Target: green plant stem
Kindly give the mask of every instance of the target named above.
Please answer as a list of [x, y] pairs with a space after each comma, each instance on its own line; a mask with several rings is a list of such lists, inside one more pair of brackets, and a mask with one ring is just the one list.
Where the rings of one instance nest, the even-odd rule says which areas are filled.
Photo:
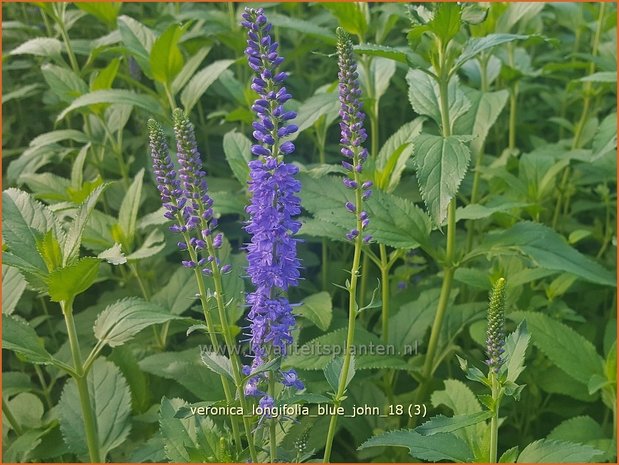
[[500, 387], [495, 373], [491, 374], [492, 393], [492, 397], [494, 404], [493, 416], [491, 417], [490, 430], [489, 459], [489, 463], [497, 463], [498, 453], [498, 426], [499, 414], [500, 392]]
[[95, 463], [102, 462], [98, 439], [97, 426], [95, 419], [89, 392], [87, 376], [88, 372], [84, 370], [73, 315], [73, 301], [61, 301], [61, 307], [65, 320], [74, 367], [75, 374], [74, 378], [77, 385], [85, 432], [89, 454], [90, 462]]
[[[584, 96], [582, 112], [574, 131], [574, 136], [571, 147], [573, 151], [580, 148], [584, 128], [589, 118], [589, 114], [591, 102], [591, 95], [592, 83], [588, 81], [583, 84], [583, 92]], [[552, 220], [552, 228], [556, 229], [562, 207], [568, 210], [569, 198], [566, 192], [567, 186], [570, 176], [570, 165], [564, 168], [558, 190], [558, 194]], [[592, 56], [596, 57], [598, 53], [605, 11], [605, 3], [600, 3], [600, 6], [597, 23], [597, 27], [592, 42]], [[592, 60], [589, 64], [587, 75], [591, 75], [595, 70], [595, 62]]]
[[[433, 377], [436, 352], [443, 322], [450, 295], [455, 269], [455, 260], [456, 200], [454, 196], [448, 204], [446, 249], [443, 269], [444, 275], [438, 303], [432, 327], [422, 373], [422, 380], [416, 398], [416, 404], [421, 404], [427, 393]], [[444, 60], [444, 51], [440, 52], [441, 70], [439, 78], [440, 105], [443, 136], [448, 137], [451, 133], [448, 100], [448, 85], [449, 79]], [[415, 417], [411, 417], [411, 422], [415, 422]]]
[[[365, 297], [367, 293], [368, 273], [364, 273], [361, 277], [360, 282], [360, 290], [357, 297], [359, 305], [359, 307], [363, 307], [365, 304]], [[370, 258], [367, 252], [368, 251], [364, 251], [362, 255], [362, 263], [361, 267], [363, 270], [367, 270], [369, 266], [369, 262]]]
[[[357, 284], [360, 270], [360, 266], [362, 245], [362, 225], [358, 214], [357, 217], [357, 229], [359, 233], [355, 240], [353, 260], [351, 268], [351, 275], [349, 288], [349, 311], [348, 326], [343, 366], [339, 378], [337, 391], [333, 402], [335, 407], [339, 407], [342, 403], [346, 387], [351, 361], [352, 353], [351, 349], [354, 342], [355, 326], [358, 311], [357, 306]], [[330, 421], [329, 428], [325, 445], [324, 463], [329, 463], [338, 419], [338, 415], [332, 415]], [[355, 189], [356, 206], [358, 211], [361, 207], [362, 203], [362, 197], [361, 188]], [[355, 181], [361, 186], [359, 173], [355, 172]]]
[[164, 87], [165, 93], [168, 100], [168, 102], [170, 106], [170, 110], [174, 110], [176, 107], [176, 103], [174, 97], [168, 84], [165, 84]]
[[53, 5], [54, 19], [58, 26], [61, 35], [65, 44], [69, 58], [70, 63], [73, 70], [76, 74], [80, 75], [80, 69], [74, 52], [71, 45], [66, 29], [64, 21], [64, 11], [66, 8], [66, 4], [58, 7], [62, 9], [62, 11], [57, 11], [56, 9], [56, 5]]
[[389, 275], [390, 269], [387, 251], [385, 244], [379, 244], [380, 258], [381, 284], [382, 315], [382, 337], [385, 344], [388, 344], [389, 336], [390, 297]]
[[[227, 317], [224, 297], [221, 270], [214, 259], [211, 263], [211, 268], [213, 275], [213, 279], [215, 290], [215, 297], [220, 321], [224, 338], [231, 361], [234, 380], [237, 390], [237, 394], [244, 414], [242, 418], [251, 458], [254, 463], [257, 462], [257, 455], [251, 431], [251, 426], [248, 418], [245, 414], [249, 411], [243, 388], [241, 365], [238, 355], [235, 351], [235, 344]], [[213, 236], [208, 236], [206, 240], [207, 248], [209, 255], [215, 257], [216, 253], [213, 243]]]
[[[482, 165], [485, 148], [485, 140], [479, 147], [478, 151], [475, 155], [475, 164], [473, 176], [473, 181], [471, 193], [470, 204], [475, 204], [478, 200], [479, 185]], [[484, 55], [479, 61], [480, 66], [481, 86], [480, 90], [484, 93], [489, 92], [489, 87], [487, 75], [487, 69], [488, 57]], [[468, 224], [466, 244], [466, 252], [470, 251], [472, 248], [475, 229], [475, 223], [472, 219]]]
[[[509, 90], [510, 94], [509, 122], [508, 143], [508, 147], [511, 153], [516, 149], [516, 131], [517, 99], [519, 86], [517, 81]], [[508, 63], [510, 67], [514, 67], [514, 51], [512, 43], [508, 43], [507, 46]]]
[[[275, 463], [277, 460], [277, 445], [276, 428], [277, 424], [275, 418], [269, 420], [269, 437], [270, 459], [271, 463]], [[275, 399], [275, 382], [274, 373], [270, 371], [269, 376], [269, 394], [271, 398]]]
[[45, 400], [46, 404], [49, 409], [53, 408], [53, 404], [51, 400], [50, 393], [50, 386], [46, 383], [45, 378], [41, 369], [40, 366], [35, 364], [33, 366], [38, 379], [41, 386], [41, 390]]
[[20, 436], [22, 435], [23, 431], [20, 425], [12, 413], [8, 404], [3, 395], [2, 400], [2, 412], [4, 416], [7, 420], [17, 435]]
[[[198, 286], [200, 300], [209, 336], [213, 350], [217, 350], [218, 343], [215, 331], [215, 325], [209, 310], [207, 290], [200, 270], [196, 267], [194, 272]], [[230, 418], [236, 448], [239, 454], [242, 448], [240, 433], [236, 416], [231, 415]], [[228, 380], [224, 375], [220, 375], [220, 377], [227, 404], [230, 405], [233, 403], [234, 399]], [[188, 249], [191, 260], [197, 264], [198, 259], [195, 251], [191, 246]], [[184, 237], [186, 244], [190, 243], [188, 234], [184, 232]]]

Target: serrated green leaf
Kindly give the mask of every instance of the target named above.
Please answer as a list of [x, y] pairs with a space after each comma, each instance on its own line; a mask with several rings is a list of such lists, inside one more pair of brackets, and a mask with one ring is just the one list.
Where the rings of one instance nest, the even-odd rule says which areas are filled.
[[336, 92], [326, 92], [324, 93], [318, 93], [310, 97], [302, 103], [299, 107], [295, 121], [299, 128], [297, 133], [291, 137], [291, 140], [295, 139], [298, 134], [311, 127], [324, 115], [327, 126], [331, 124], [338, 115], [339, 107], [339, 103]]
[[616, 287], [616, 276], [604, 268], [599, 264], [568, 245], [562, 236], [548, 227], [538, 223], [528, 222], [520, 222], [508, 230], [493, 236], [488, 236], [484, 241], [482, 248], [488, 247], [494, 252], [517, 250], [532, 259], [538, 267], [556, 271], [568, 272], [592, 283]]
[[335, 3], [323, 3], [322, 6], [331, 12], [336, 17], [343, 28], [348, 32], [363, 38], [368, 29], [369, 13], [367, 5], [360, 3], [347, 3], [337, 2]]
[[53, 358], [45, 348], [42, 341], [31, 326], [23, 320], [3, 313], [2, 318], [2, 348], [8, 350], [13, 351], [21, 355], [29, 361], [33, 363], [42, 364], [49, 364], [53, 362]]
[[226, 159], [236, 179], [245, 187], [249, 179], [249, 169], [248, 164], [251, 159], [251, 141], [244, 135], [233, 130], [225, 134], [223, 138], [223, 148]]
[[71, 70], [56, 65], [46, 64], [41, 67], [42, 75], [53, 93], [57, 95], [63, 102], [70, 103], [76, 98], [88, 92], [88, 86], [84, 81]]
[[595, 347], [586, 339], [571, 328], [541, 313], [525, 312], [511, 312], [510, 317], [524, 318], [531, 335], [532, 342], [558, 367], [577, 381], [586, 385], [594, 374], [603, 376], [603, 360], [597, 353]]
[[2, 193], [2, 235], [5, 243], [9, 248], [10, 254], [16, 256], [23, 262], [23, 266], [18, 268], [31, 272], [37, 272], [43, 276], [48, 272], [43, 260], [36, 249], [39, 238], [49, 231], [57, 229], [56, 219], [50, 210], [27, 193], [11, 187]]
[[144, 169], [142, 168], [137, 174], [124, 197], [119, 210], [119, 223], [123, 231], [129, 247], [133, 244], [135, 238], [135, 234], [138, 212], [141, 201], [143, 183]]
[[115, 25], [117, 17], [121, 7], [121, 3], [111, 2], [102, 3], [86, 2], [76, 2], [75, 5], [81, 10], [94, 16], [109, 26]]
[[57, 116], [56, 121], [60, 121], [73, 111], [89, 106], [97, 104], [122, 104], [131, 105], [145, 110], [148, 114], [162, 116], [162, 110], [160, 104], [156, 99], [149, 95], [141, 94], [128, 90], [122, 89], [109, 89], [107, 90], [99, 90], [87, 93], [76, 98]]
[[[230, 446], [225, 442], [225, 436], [216, 424], [207, 416], [191, 415], [185, 418], [179, 418], [177, 412], [187, 408], [187, 403], [181, 399], [170, 399], [163, 397], [159, 413], [159, 426], [163, 440], [164, 449], [167, 457], [172, 462], [205, 462], [209, 461], [222, 462], [232, 462], [226, 449]], [[225, 449], [221, 450], [222, 440], [225, 444]]]
[[181, 314], [191, 307], [196, 298], [198, 291], [198, 287], [194, 272], [183, 267], [178, 267], [165, 286], [160, 289], [151, 299], [153, 303], [157, 303], [164, 308], [168, 309], [170, 313], [177, 315]]
[[225, 356], [212, 351], [202, 350], [201, 353], [201, 359], [204, 364], [208, 368], [215, 373], [220, 375], [227, 376], [229, 379], [234, 381], [234, 377], [232, 369], [232, 364], [229, 358]]
[[507, 337], [505, 344], [505, 351], [503, 368], [507, 373], [506, 381], [515, 382], [518, 377], [525, 367], [524, 363], [525, 359], [525, 353], [530, 339], [530, 335], [527, 329], [526, 320], [523, 320], [518, 326], [516, 330]]
[[154, 228], [145, 239], [139, 249], [126, 256], [126, 260], [139, 260], [153, 256], [162, 251], [165, 247], [165, 237], [162, 231], [158, 228]]
[[122, 251], [121, 245], [116, 242], [113, 246], [103, 251], [97, 255], [97, 258], [104, 260], [113, 265], [118, 265], [123, 264], [127, 262], [127, 260]]
[[165, 85], [169, 85], [180, 71], [184, 64], [184, 59], [178, 44], [179, 41], [185, 31], [186, 27], [182, 27], [177, 24], [171, 24], [155, 41], [152, 46], [150, 53], [150, 67], [154, 78]]
[[[442, 122], [440, 108], [440, 91], [437, 82], [429, 75], [418, 69], [410, 69], [407, 74], [406, 78], [409, 88], [409, 100], [414, 111], [420, 115], [428, 116], [434, 120], [439, 127], [442, 127]], [[447, 97], [449, 108], [449, 117], [450, 131], [454, 126], [455, 122], [470, 109], [471, 104], [460, 87], [458, 79], [454, 76], [449, 82], [448, 86]]]
[[459, 32], [461, 23], [461, 15], [462, 11], [460, 5], [455, 3], [439, 3], [437, 6], [437, 10], [432, 21], [428, 25], [431, 31], [435, 33], [441, 40], [443, 44], [447, 43]]
[[323, 291], [309, 296], [304, 299], [300, 306], [294, 308], [294, 314], [301, 316], [309, 320], [323, 331], [327, 330], [331, 322], [332, 316], [332, 304], [330, 295], [326, 292]]
[[599, 159], [609, 152], [617, 149], [617, 113], [615, 112], [609, 115], [601, 122], [597, 132], [594, 137], [592, 147], [592, 161]]
[[336, 44], [336, 39], [335, 34], [328, 28], [315, 24], [314, 22], [288, 16], [287, 14], [286, 16], [273, 12], [269, 12], [269, 21], [275, 26], [279, 28], [290, 29], [298, 32], [302, 34], [318, 38], [329, 44]]
[[37, 242], [37, 249], [40, 255], [43, 259], [49, 272], [50, 272], [62, 266], [62, 252], [60, 245], [56, 239], [52, 230], [48, 230]]
[[430, 250], [429, 236], [432, 228], [430, 218], [418, 207], [408, 200], [386, 193], [378, 191], [366, 202], [366, 207], [370, 220], [368, 231], [376, 242], [402, 249], [414, 248], [420, 246], [426, 250]]
[[67, 140], [71, 140], [80, 143], [87, 143], [89, 140], [85, 133], [81, 131], [73, 129], [66, 129], [62, 130], [56, 130], [41, 134], [30, 141], [29, 147], [46, 146]]
[[[458, 207], [456, 211], [456, 220], [481, 219], [489, 217], [495, 213], [510, 213], [510, 210], [518, 211], [532, 204], [529, 203], [521, 202], [512, 202], [503, 200], [494, 206], [475, 204], [470, 204], [463, 207]], [[513, 216], [517, 216], [515, 213]]]
[[362, 444], [358, 449], [362, 450], [370, 447], [385, 446], [405, 447], [409, 449], [410, 455], [414, 458], [432, 461], [446, 460], [456, 462], [469, 462], [473, 459], [472, 454], [467, 445], [459, 438], [450, 433], [441, 433], [431, 436], [423, 436], [412, 430], [400, 430], [396, 431], [391, 431], [371, 438]]
[[17, 268], [2, 264], [2, 313], [8, 315], [12, 314], [27, 285], [26, 281]]
[[609, 71], [600, 71], [602, 72], [597, 72], [587, 76], [580, 79], [580, 81], [587, 82], [596, 82], [613, 83], [617, 83], [617, 73]]
[[126, 298], [107, 306], [97, 319], [94, 326], [94, 332], [95, 336], [99, 341], [112, 347], [119, 346], [131, 340], [134, 336], [145, 328], [152, 325], [166, 322], [172, 320], [179, 318], [167, 312], [162, 308], [155, 304], [138, 298]]
[[399, 350], [411, 348], [423, 340], [427, 330], [432, 323], [440, 293], [439, 289], [424, 290], [415, 301], [407, 303], [401, 306], [398, 312], [390, 317], [389, 326], [391, 329], [389, 333], [389, 342]]
[[605, 433], [599, 423], [589, 416], [584, 415], [571, 418], [563, 421], [551, 431], [547, 438], [551, 440], [569, 441], [575, 443], [585, 443], [592, 440], [601, 439], [605, 438]]
[[118, 18], [118, 29], [124, 44], [138, 63], [142, 69], [147, 75], [151, 75], [149, 55], [156, 37], [152, 30], [136, 20], [126, 15], [123, 15]]
[[92, 257], [79, 259], [79, 260], [67, 266], [52, 271], [47, 278], [49, 297], [54, 302], [71, 301], [78, 295], [87, 290], [94, 282], [99, 271], [100, 259]]
[[559, 441], [543, 439], [531, 443], [523, 449], [515, 463], [566, 463], [589, 462], [603, 452], [590, 446], [563, 441]]
[[9, 55], [21, 55], [25, 54], [46, 57], [59, 58], [61, 53], [64, 51], [64, 44], [57, 39], [48, 37], [39, 37], [28, 40], [9, 52]]
[[[452, 410], [453, 414], [458, 416], [476, 414], [483, 411], [475, 395], [463, 382], [453, 379], [448, 379], [444, 381], [445, 389], [440, 391], [433, 391], [431, 398], [432, 405], [436, 408], [441, 404]], [[461, 431], [457, 431], [455, 434], [467, 443], [471, 450], [475, 450], [479, 443], [479, 438], [483, 437], [485, 429], [484, 425], [479, 424], [471, 427], [466, 427]]]
[[424, 134], [417, 137], [414, 144], [414, 151], [413, 160], [416, 166], [417, 176], [422, 196], [432, 218], [437, 225], [442, 225], [446, 219], [449, 202], [454, 198], [462, 181], [466, 174], [470, 158], [470, 152], [467, 146], [456, 136], [444, 137]]
[[78, 257], [83, 232], [90, 216], [101, 194], [108, 186], [108, 184], [103, 184], [93, 190], [86, 200], [81, 204], [71, 225], [66, 235], [62, 245], [63, 249], [63, 265], [71, 264]]
[[189, 113], [198, 102], [202, 96], [207, 90], [232, 63], [234, 63], [234, 60], [224, 59], [226, 60], [219, 60], [212, 63], [195, 74], [191, 80], [187, 84], [181, 93], [180, 99], [186, 112]]
[[187, 61], [183, 67], [174, 79], [171, 85], [171, 90], [174, 96], [182, 89], [197, 71], [203, 60], [204, 60], [211, 50], [211, 46], [203, 46], [192, 56]]
[[[91, 406], [97, 426], [97, 435], [101, 455], [104, 460], [109, 452], [123, 443], [127, 438], [131, 428], [129, 420], [131, 409], [131, 395], [126, 381], [119, 370], [113, 363], [98, 358], [94, 363], [87, 377]], [[58, 406], [60, 417], [60, 427], [64, 439], [71, 451], [82, 458], [86, 458], [88, 450], [77, 384], [74, 379], [69, 379], [65, 385]]]
[[392, 192], [398, 185], [407, 161], [413, 153], [413, 140], [421, 131], [425, 118], [421, 117], [401, 126], [385, 143], [381, 148], [376, 159], [375, 168], [374, 182], [377, 187], [388, 192]]
[[498, 462], [501, 463], [515, 463], [519, 453], [519, 446], [515, 446], [505, 451], [500, 457]]
[[481, 92], [474, 89], [464, 88], [463, 90], [467, 99], [471, 104], [470, 109], [458, 119], [454, 125], [454, 133], [474, 136], [470, 144], [471, 153], [477, 154], [480, 153], [490, 129], [494, 124], [505, 106], [509, 94], [507, 90], [502, 90], [494, 92]]
[[415, 431], [424, 436], [431, 436], [440, 433], [449, 433], [483, 422], [492, 416], [492, 411], [482, 411], [479, 412], [448, 417], [441, 415], [432, 418], [415, 429]]
[[[338, 392], [340, 380], [345, 361], [343, 356], [339, 356], [334, 358], [327, 364], [323, 371], [326, 379], [333, 390], [333, 392]], [[354, 355], [351, 355], [349, 368], [344, 385], [344, 390], [348, 387], [355, 374], [355, 359]]]
[[224, 398], [220, 377], [205, 367], [200, 358], [200, 352], [196, 347], [185, 351], [167, 352], [150, 355], [138, 362], [141, 370], [152, 375], [172, 380], [187, 389], [198, 398], [207, 401], [218, 401]]
[[466, 62], [473, 58], [480, 53], [490, 49], [498, 45], [514, 41], [528, 38], [528, 36], [524, 35], [501, 33], [489, 34], [486, 36], [478, 38], [474, 37], [470, 38], [465, 45], [460, 55], [456, 61], [452, 70], [453, 73]]

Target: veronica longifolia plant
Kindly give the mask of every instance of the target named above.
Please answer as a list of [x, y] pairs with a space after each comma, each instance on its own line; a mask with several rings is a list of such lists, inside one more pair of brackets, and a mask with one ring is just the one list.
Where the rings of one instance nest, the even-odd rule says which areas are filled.
[[[363, 204], [371, 195], [371, 181], [361, 182], [360, 174], [369, 152], [362, 145], [367, 137], [363, 124], [365, 117], [360, 100], [361, 91], [359, 85], [357, 67], [353, 51], [353, 45], [349, 35], [341, 28], [337, 28], [337, 46], [339, 73], [339, 97], [340, 103], [341, 153], [347, 159], [341, 162], [349, 174], [342, 180], [345, 186], [354, 191], [355, 202], [346, 202], [344, 206], [351, 213], [355, 215], [356, 225], [345, 237], [354, 243], [354, 251], [350, 281], [346, 283], [349, 294], [349, 314], [348, 329], [345, 352], [338, 383], [338, 388], [333, 399], [334, 405], [339, 406], [344, 399], [347, 385], [351, 377], [352, 352], [351, 350], [354, 339], [356, 315], [361, 311], [357, 308], [357, 282], [361, 272], [360, 258], [363, 244], [372, 240], [371, 236], [363, 233], [369, 223], [368, 213], [363, 209]], [[329, 462], [337, 423], [337, 416], [331, 417], [325, 448], [324, 462]]]
[[[207, 192], [206, 176], [198, 150], [193, 126], [180, 108], [173, 113], [174, 128], [177, 144], [177, 157], [180, 167], [177, 175], [170, 157], [167, 143], [161, 127], [153, 119], [148, 122], [150, 137], [151, 156], [157, 183], [163, 205], [166, 210], [164, 216], [176, 223], [169, 227], [171, 231], [182, 235], [183, 240], [178, 242], [179, 249], [188, 253], [190, 259], [182, 261], [183, 266], [194, 270], [206, 324], [213, 350], [219, 345], [214, 321], [211, 314], [208, 301], [214, 296], [225, 342], [231, 359], [232, 373], [236, 387], [237, 395], [245, 411], [246, 405], [242, 389], [241, 366], [235, 351], [235, 343], [227, 320], [226, 307], [223, 294], [222, 275], [232, 270], [229, 264], [222, 265], [216, 251], [223, 245], [223, 234], [212, 235], [218, 221], [213, 215], [213, 202]], [[252, 460], [257, 460], [249, 420], [243, 415], [245, 432]], [[230, 421], [237, 450], [239, 454], [243, 447], [240, 434], [237, 416], [231, 416]], [[221, 380], [228, 405], [235, 402], [234, 391], [225, 375], [221, 375]], [[214, 290], [207, 291], [204, 280], [204, 276], [212, 277]], [[210, 357], [210, 353], [203, 353], [203, 357]]]
[[[277, 355], [284, 355], [287, 347], [292, 341], [291, 331], [296, 321], [286, 294], [289, 287], [298, 285], [300, 264], [296, 254], [296, 240], [293, 236], [300, 229], [300, 223], [294, 219], [300, 212], [300, 200], [297, 194], [300, 190], [300, 183], [294, 178], [299, 169], [284, 162], [284, 156], [292, 153], [295, 148], [293, 142], [282, 139], [298, 130], [297, 126], [287, 123], [296, 117], [296, 113], [285, 110], [283, 104], [291, 98], [283, 84], [288, 74], [277, 70], [284, 59], [278, 55], [278, 43], [273, 41], [269, 34], [271, 29], [262, 9], [245, 9], [242, 25], [247, 29], [248, 45], [245, 51], [250, 68], [255, 72], [251, 87], [259, 95], [252, 107], [256, 115], [253, 136], [256, 142], [251, 148], [252, 154], [259, 157], [249, 163], [250, 171], [249, 190], [251, 194], [251, 203], [246, 209], [250, 217], [245, 230], [252, 236], [247, 248], [248, 267], [247, 271], [256, 289], [248, 295], [247, 302], [251, 308], [248, 317], [251, 322], [250, 342], [254, 358], [252, 365], [246, 368], [247, 373], [252, 372]], [[267, 395], [259, 388], [264, 376], [253, 376], [245, 387], [246, 394], [261, 396], [260, 403], [262, 407], [274, 406], [274, 372], [268, 374], [270, 387]], [[295, 370], [282, 373], [280, 380], [287, 387], [302, 389], [304, 384], [298, 379]]]

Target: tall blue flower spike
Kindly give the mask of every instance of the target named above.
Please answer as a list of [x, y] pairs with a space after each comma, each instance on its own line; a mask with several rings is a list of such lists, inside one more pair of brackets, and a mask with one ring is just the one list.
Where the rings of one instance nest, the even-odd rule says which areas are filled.
[[[351, 202], [346, 202], [345, 207], [349, 212], [356, 215], [357, 226], [345, 235], [347, 239], [353, 241], [366, 229], [370, 221], [367, 213], [362, 207], [362, 202], [368, 199], [371, 194], [372, 181], [361, 182], [360, 177], [363, 167], [363, 163], [367, 160], [368, 152], [362, 145], [368, 137], [363, 124], [365, 117], [360, 100], [361, 92], [358, 79], [357, 66], [354, 55], [352, 42], [348, 33], [341, 28], [337, 28], [337, 47], [339, 71], [339, 85], [341, 144], [341, 152], [346, 158], [341, 164], [349, 174], [342, 181], [347, 188], [358, 191], [356, 205]], [[368, 242], [373, 238], [367, 233], [363, 238], [364, 242]]]
[[[257, 117], [253, 125], [253, 137], [256, 143], [251, 147], [251, 153], [257, 157], [249, 163], [250, 171], [249, 190], [251, 194], [251, 204], [245, 209], [250, 217], [245, 229], [251, 236], [251, 241], [247, 246], [248, 274], [256, 289], [247, 296], [251, 334], [250, 341], [254, 359], [251, 367], [246, 368], [247, 374], [257, 369], [272, 357], [285, 354], [287, 348], [292, 341], [292, 331], [295, 321], [286, 293], [290, 286], [298, 285], [301, 265], [296, 252], [297, 239], [293, 237], [299, 230], [301, 224], [294, 219], [301, 211], [298, 193], [301, 187], [300, 182], [295, 178], [298, 168], [284, 162], [284, 156], [292, 153], [295, 149], [294, 143], [284, 139], [298, 130], [297, 126], [288, 122], [296, 117], [296, 113], [285, 110], [283, 104], [292, 97], [283, 85], [288, 73], [277, 71], [284, 59], [278, 55], [278, 43], [273, 41], [270, 35], [271, 27], [262, 9], [247, 8], [243, 14], [242, 24], [247, 30], [247, 47], [245, 51], [250, 68], [254, 71], [251, 87], [259, 96], [251, 107]], [[272, 405], [273, 399], [259, 390], [261, 375], [250, 379], [245, 387], [246, 395], [262, 396], [260, 405]], [[295, 371], [282, 372], [282, 383], [289, 388], [302, 389], [303, 385]]]

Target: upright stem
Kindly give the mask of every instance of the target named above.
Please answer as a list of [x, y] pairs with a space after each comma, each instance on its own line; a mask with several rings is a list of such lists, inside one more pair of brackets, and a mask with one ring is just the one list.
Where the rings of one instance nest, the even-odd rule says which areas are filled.
[[[422, 373], [422, 381], [417, 396], [417, 404], [422, 403], [431, 382], [434, 370], [435, 357], [441, 330], [451, 290], [455, 268], [454, 260], [455, 256], [456, 208], [456, 200], [454, 196], [450, 201], [448, 206], [447, 223], [446, 254], [443, 269], [444, 275], [436, 313], [432, 327]], [[440, 48], [441, 66], [439, 78], [440, 105], [443, 137], [450, 137], [451, 131], [449, 113], [448, 90], [449, 77], [444, 60], [444, 51]]]
[[[343, 367], [339, 377], [337, 392], [334, 399], [334, 403], [335, 407], [339, 407], [343, 400], [350, 367], [352, 354], [351, 350], [354, 340], [356, 318], [358, 311], [356, 304], [357, 288], [360, 266], [362, 243], [362, 225], [359, 215], [357, 215], [357, 229], [359, 233], [355, 239], [354, 251], [349, 290], [349, 310], [348, 327]], [[329, 463], [338, 419], [337, 415], [331, 416], [325, 447], [323, 463]], [[362, 197], [361, 188], [356, 188], [355, 193], [356, 203], [357, 209], [360, 209], [362, 204]], [[355, 181], [360, 185], [359, 173], [355, 172]]]
[[[207, 329], [213, 350], [217, 350], [218, 343], [215, 331], [215, 325], [209, 310], [208, 301], [208, 296], [202, 275], [200, 269], [196, 267], [194, 270], [195, 277], [198, 285], [199, 295], [206, 323]], [[241, 453], [242, 445], [238, 424], [236, 416], [231, 415], [230, 419], [237, 452]], [[231, 405], [234, 400], [228, 380], [224, 375], [220, 375], [220, 377], [227, 404]], [[195, 251], [191, 246], [188, 249], [191, 260], [197, 264], [198, 259]], [[187, 245], [190, 243], [187, 232], [184, 234]]]
[[497, 463], [498, 449], [498, 425], [500, 401], [500, 387], [495, 373], [491, 373], [491, 377], [493, 406], [493, 416], [491, 417], [490, 430], [489, 460], [490, 463]]
[[23, 431], [19, 423], [11, 412], [10, 407], [4, 397], [2, 397], [2, 412], [4, 416], [15, 432], [18, 436], [22, 436]]
[[97, 426], [93, 412], [88, 385], [87, 374], [84, 370], [77, 334], [73, 317], [73, 312], [72, 301], [61, 301], [61, 307], [65, 320], [74, 367], [75, 374], [74, 378], [78, 388], [78, 392], [82, 414], [90, 461], [92, 463], [98, 463], [103, 461], [100, 452], [98, 439]]
[[[510, 152], [514, 151], [516, 147], [516, 114], [517, 106], [518, 84], [516, 81], [510, 90], [510, 101], [509, 122], [508, 145]], [[508, 63], [512, 68], [514, 65], [514, 52], [512, 43], [507, 43]]]
[[388, 344], [389, 338], [389, 327], [390, 305], [390, 297], [389, 274], [390, 269], [386, 247], [384, 244], [379, 244], [380, 255], [381, 285], [382, 315], [382, 337], [385, 344]]
[[[275, 463], [277, 459], [277, 448], [276, 427], [277, 425], [275, 419], [270, 419], [269, 430], [269, 437], [270, 455], [271, 463]], [[269, 376], [269, 394], [271, 398], [275, 399], [275, 382], [274, 373], [270, 371]]]
[[57, 24], [66, 47], [69, 58], [70, 63], [72, 68], [75, 73], [79, 75], [80, 71], [78, 63], [75, 54], [73, 50], [67, 33], [64, 21], [64, 12], [66, 8], [66, 5], [59, 5], [60, 11], [55, 10], [57, 9], [53, 5], [54, 19]]
[[[481, 173], [481, 169], [485, 148], [485, 140], [479, 147], [477, 153], [474, 154], [475, 158], [475, 164], [473, 176], [473, 181], [471, 193], [470, 203], [475, 204], [478, 200], [479, 185]], [[488, 58], [484, 57], [479, 60], [480, 67], [481, 85], [480, 91], [481, 90], [483, 94], [489, 91], [489, 87], [487, 75], [487, 68]], [[475, 226], [474, 220], [470, 220], [468, 224], [466, 248], [467, 252], [472, 249]]]
[[[245, 413], [249, 411], [243, 389], [241, 365], [238, 355], [235, 350], [235, 343], [232, 335], [227, 317], [223, 292], [223, 288], [221, 272], [215, 260], [211, 261], [211, 269], [213, 273], [213, 280], [215, 288], [215, 295], [219, 317], [223, 332], [224, 338], [231, 361], [234, 380], [237, 388], [237, 393], [242, 409], [244, 413], [242, 418], [251, 458], [254, 463], [257, 462], [257, 455], [251, 431], [251, 425]], [[209, 255], [215, 257], [215, 250], [212, 236], [208, 236], [206, 240]]]
[[[574, 136], [571, 148], [574, 150], [580, 148], [583, 131], [586, 124], [589, 118], [589, 114], [591, 101], [591, 93], [592, 83], [588, 81], [584, 83], [583, 90], [584, 95], [582, 112], [574, 131]], [[569, 203], [569, 199], [564, 196], [570, 175], [570, 166], [564, 168], [558, 190], [558, 194], [552, 221], [553, 229], [557, 226], [563, 202]], [[597, 56], [601, 37], [602, 27], [602, 23], [605, 12], [606, 3], [600, 3], [600, 7], [599, 11], [596, 31], [592, 41], [592, 57]], [[588, 68], [588, 75], [592, 74], [595, 70], [595, 63], [591, 61]]]

